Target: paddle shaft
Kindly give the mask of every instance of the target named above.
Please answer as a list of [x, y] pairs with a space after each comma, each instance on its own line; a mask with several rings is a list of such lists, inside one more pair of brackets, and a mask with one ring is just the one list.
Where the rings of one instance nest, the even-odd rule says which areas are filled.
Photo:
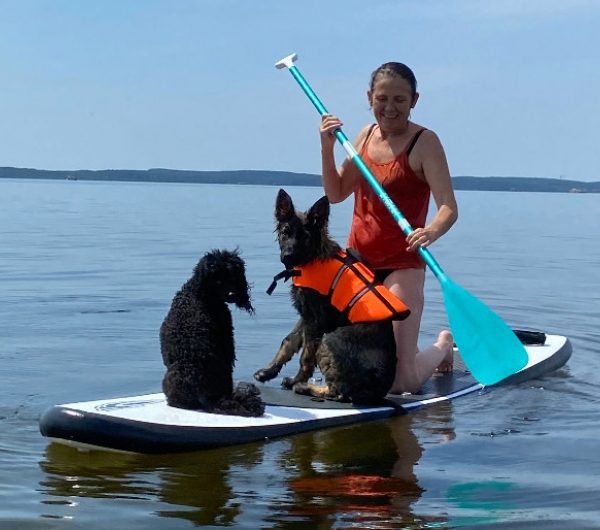
[[[361, 172], [364, 177], [396, 221], [406, 236], [413, 232], [413, 228], [406, 218], [394, 203], [376, 178], [362, 159], [348, 138], [342, 130], [339, 128], [334, 131], [336, 138]], [[326, 108], [311, 87], [304, 78], [296, 66], [290, 63], [285, 65], [288, 69], [321, 116], [329, 113]], [[417, 250], [422, 258], [439, 280], [444, 281], [446, 276], [441, 267], [426, 247], [418, 246]]]

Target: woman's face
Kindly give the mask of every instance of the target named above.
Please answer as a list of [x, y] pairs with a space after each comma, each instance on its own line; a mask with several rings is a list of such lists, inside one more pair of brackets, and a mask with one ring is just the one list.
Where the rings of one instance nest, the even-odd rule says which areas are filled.
[[402, 131], [406, 129], [411, 109], [415, 105], [418, 98], [418, 93], [413, 96], [411, 87], [409, 83], [401, 77], [394, 75], [380, 75], [376, 79], [372, 90], [368, 92], [368, 96], [375, 118], [382, 129], [390, 131]]

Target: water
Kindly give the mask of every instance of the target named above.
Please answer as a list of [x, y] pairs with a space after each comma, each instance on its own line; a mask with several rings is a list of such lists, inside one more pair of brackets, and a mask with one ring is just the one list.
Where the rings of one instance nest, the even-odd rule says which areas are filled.
[[[575, 353], [565, 368], [540, 380], [467, 397], [393, 419], [299, 435], [264, 443], [179, 455], [126, 455], [100, 451], [84, 452], [48, 443], [38, 432], [39, 415], [52, 404], [157, 392], [164, 372], [158, 347], [158, 329], [172, 298], [202, 254], [212, 248], [241, 248], [253, 288], [256, 316], [234, 311], [238, 357], [235, 379], [250, 380], [254, 371], [269, 361], [294, 320], [286, 286], [280, 284], [271, 298], [264, 291], [280, 268], [271, 220], [276, 187], [18, 180], [0, 180], [0, 391], [0, 529], [175, 529], [207, 527], [302, 529], [375, 528], [480, 528], [551, 529], [600, 528], [600, 195], [459, 192], [460, 221], [431, 251], [450, 276], [497, 311], [510, 325], [568, 335]], [[438, 282], [429, 273], [423, 343], [430, 341], [446, 322]], [[343, 243], [350, 216], [350, 203], [333, 206], [332, 234]], [[320, 188], [288, 188], [298, 207], [305, 208], [320, 196]], [[294, 375], [297, 365], [294, 358], [281, 375]]]

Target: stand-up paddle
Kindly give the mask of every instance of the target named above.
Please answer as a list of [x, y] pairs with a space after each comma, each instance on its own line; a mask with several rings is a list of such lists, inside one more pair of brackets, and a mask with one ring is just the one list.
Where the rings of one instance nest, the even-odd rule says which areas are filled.
[[[453, 282], [444, 272], [427, 248], [418, 247], [419, 254], [440, 282], [451, 330], [463, 360], [477, 381], [484, 385], [492, 385], [514, 374], [528, 363], [528, 355], [525, 348], [508, 325], [487, 306], [460, 286]], [[396, 206], [361, 158], [350, 141], [340, 128], [333, 133], [389, 211], [407, 237], [414, 229]], [[321, 115], [328, 114], [327, 110], [294, 64], [297, 58], [297, 54], [291, 54], [275, 64], [278, 69], [287, 68]]]

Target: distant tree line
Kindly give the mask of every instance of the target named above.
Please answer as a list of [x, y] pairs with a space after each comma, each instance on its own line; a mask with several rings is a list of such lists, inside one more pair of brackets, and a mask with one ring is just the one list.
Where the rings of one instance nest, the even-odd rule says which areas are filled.
[[[144, 170], [122, 170], [118, 169], [98, 170], [47, 170], [7, 167], [0, 167], [0, 178], [58, 179], [106, 181], [196, 183], [269, 185], [280, 186], [321, 186], [321, 179], [319, 175], [278, 171], [245, 170], [233, 171], [210, 171], [176, 170], [159, 168]], [[576, 193], [600, 193], [600, 181], [590, 182], [560, 179], [531, 177], [482, 177], [458, 176], [453, 178], [454, 187], [458, 190], [487, 191], [569, 192]]]

